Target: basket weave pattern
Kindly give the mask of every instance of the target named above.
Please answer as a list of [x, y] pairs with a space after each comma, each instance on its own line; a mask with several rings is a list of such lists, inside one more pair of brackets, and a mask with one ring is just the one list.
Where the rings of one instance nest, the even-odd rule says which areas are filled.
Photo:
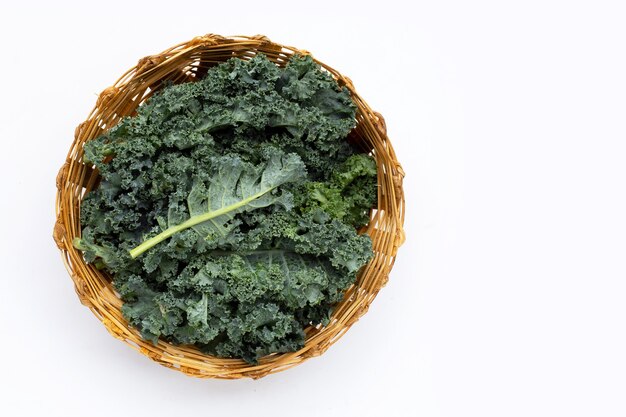
[[111, 334], [158, 363], [194, 377], [232, 379], [245, 377], [256, 378], [287, 369], [324, 352], [346, 332], [366, 311], [380, 289], [386, 284], [399, 246], [403, 243], [404, 199], [402, 185], [404, 174], [387, 136], [384, 118], [378, 113], [373, 111], [357, 93], [350, 79], [319, 61], [314, 60], [333, 75], [339, 84], [348, 88], [357, 107], [357, 124], [349, 138], [376, 158], [378, 173], [378, 207], [371, 212], [371, 222], [361, 230], [371, 235], [375, 255], [360, 273], [355, 284], [348, 289], [342, 302], [337, 306], [328, 325], [306, 328], [306, 345], [297, 352], [270, 355], [261, 359], [255, 366], [238, 359], [223, 359], [204, 354], [195, 348], [187, 346], [175, 346], [160, 340], [157, 345], [142, 339], [138, 331], [128, 324], [121, 312], [122, 302], [112, 286], [110, 276], [85, 263], [81, 252], [72, 246], [72, 239], [80, 235], [80, 203], [85, 194], [97, 186], [98, 172], [91, 166], [83, 163], [83, 143], [99, 136], [115, 125], [124, 117], [133, 115], [137, 107], [168, 81], [175, 83], [192, 82], [202, 77], [210, 67], [234, 57], [248, 59], [261, 52], [278, 65], [283, 66], [294, 53], [312, 55], [307, 51], [273, 43], [263, 35], [225, 37], [209, 34], [175, 46], [155, 55], [143, 58], [113, 85], [102, 92], [87, 119], [76, 128], [74, 140], [67, 157], [57, 176], [56, 220], [53, 235], [81, 302], [91, 310]]

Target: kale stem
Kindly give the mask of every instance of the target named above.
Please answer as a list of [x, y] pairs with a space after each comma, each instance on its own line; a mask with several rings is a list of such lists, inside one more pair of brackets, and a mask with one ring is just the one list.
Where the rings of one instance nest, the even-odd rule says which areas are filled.
[[228, 206], [225, 206], [219, 209], [211, 211], [198, 215], [193, 216], [184, 222], [177, 225], [171, 226], [157, 235], [144, 241], [139, 245], [129, 251], [131, 258], [135, 259], [148, 250], [166, 239], [177, 233], [199, 224], [237, 209], [248, 204], [276, 187], [270, 187], [259, 192], [253, 195]]

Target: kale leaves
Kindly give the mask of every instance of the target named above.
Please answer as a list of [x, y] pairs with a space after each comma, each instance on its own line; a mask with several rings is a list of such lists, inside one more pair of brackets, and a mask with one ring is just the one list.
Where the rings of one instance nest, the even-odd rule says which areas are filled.
[[96, 166], [102, 178], [98, 187], [86, 195], [81, 206], [82, 237], [73, 243], [84, 252], [85, 260], [108, 271], [124, 302], [122, 313], [144, 338], [157, 342], [158, 337], [175, 344], [192, 344], [213, 355], [243, 359], [253, 364], [266, 354], [298, 350], [304, 343], [304, 327], [328, 323], [333, 307], [356, 278], [357, 271], [373, 256], [370, 237], [357, 234], [357, 228], [369, 222], [369, 211], [376, 202], [376, 165], [373, 159], [352, 147], [345, 138], [355, 124], [355, 107], [348, 93], [308, 57], [295, 56], [281, 69], [261, 54], [247, 61], [235, 58], [210, 69], [201, 81], [165, 87], [137, 109], [137, 115], [125, 119], [103, 135], [85, 144], [85, 159]]
[[[271, 194], [280, 185], [305, 177], [305, 166], [296, 154], [282, 155], [278, 150], [266, 163], [256, 166], [243, 162], [239, 157], [228, 157], [212, 158], [210, 167], [212, 179], [208, 185], [202, 182], [195, 182], [187, 198], [189, 216], [184, 222], [177, 222], [176, 215], [173, 221], [168, 211], [168, 227], [160, 233], [130, 251], [130, 255], [134, 259], [160, 242], [176, 233], [191, 227], [205, 240], [216, 240], [228, 237], [238, 224], [235, 215], [246, 211], [279, 204], [290, 210], [293, 205], [291, 193]], [[165, 221], [159, 218], [161, 225]]]

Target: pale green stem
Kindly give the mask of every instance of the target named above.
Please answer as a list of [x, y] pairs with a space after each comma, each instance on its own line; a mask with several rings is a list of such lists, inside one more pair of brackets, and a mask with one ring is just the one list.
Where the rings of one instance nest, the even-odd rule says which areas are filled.
[[129, 251], [131, 258], [134, 259], [164, 240], [179, 232], [234, 210], [247, 204], [260, 197], [274, 188], [272, 187], [251, 196], [229, 206], [226, 206], [219, 209], [191, 217], [184, 222], [170, 227], [152, 238], [146, 240], [136, 247]]

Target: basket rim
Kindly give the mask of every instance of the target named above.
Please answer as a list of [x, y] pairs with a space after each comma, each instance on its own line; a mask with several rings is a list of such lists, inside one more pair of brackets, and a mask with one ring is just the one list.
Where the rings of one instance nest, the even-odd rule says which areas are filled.
[[[358, 94], [351, 80], [317, 59], [308, 51], [272, 42], [264, 35], [247, 36], [243, 35], [227, 36], [208, 34], [173, 46], [157, 54], [141, 58], [136, 65], [122, 74], [114, 84], [101, 92], [86, 120], [77, 126], [72, 145], [56, 179], [57, 190], [55, 211], [57, 217], [53, 230], [53, 237], [75, 286], [80, 301], [92, 311], [112, 335], [159, 364], [182, 372], [186, 375], [203, 378], [235, 379], [245, 377], [258, 378], [287, 369], [313, 357], [319, 356], [344, 335], [349, 328], [364, 315], [378, 293], [386, 284], [398, 250], [405, 240], [404, 227], [405, 202], [402, 184], [405, 175], [387, 135], [385, 120], [381, 114], [372, 110]], [[258, 53], [263, 53], [279, 65], [295, 54], [308, 55], [335, 78], [340, 85], [348, 89], [357, 107], [356, 127], [354, 131], [375, 156], [379, 175], [378, 208], [372, 211], [370, 223], [361, 230], [372, 237], [375, 256], [360, 272], [356, 284], [347, 290], [344, 298], [334, 311], [329, 325], [306, 328], [306, 344], [300, 351], [267, 355], [256, 366], [239, 359], [223, 359], [204, 354], [194, 347], [173, 345], [160, 339], [156, 345], [142, 339], [138, 331], [127, 323], [121, 314], [121, 301], [114, 291], [106, 274], [85, 263], [81, 252], [72, 246], [72, 240], [80, 235], [80, 203], [87, 191], [93, 188], [97, 180], [97, 172], [82, 160], [82, 145], [103, 133], [137, 108], [155, 92], [164, 81], [191, 82], [217, 60], [226, 57], [246, 58]]]

